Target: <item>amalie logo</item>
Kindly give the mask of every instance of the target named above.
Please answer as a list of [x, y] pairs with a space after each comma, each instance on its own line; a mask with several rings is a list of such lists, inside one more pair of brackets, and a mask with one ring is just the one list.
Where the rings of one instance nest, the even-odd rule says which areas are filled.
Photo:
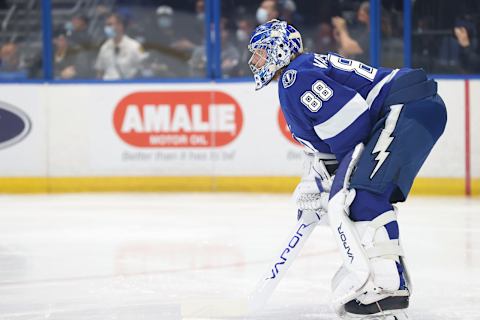
[[291, 133], [289, 129], [283, 114], [281, 107], [279, 107], [277, 117], [280, 130], [285, 138], [291, 142], [292, 143], [298, 146], [302, 146], [298, 141], [293, 138]]
[[217, 91], [159, 91], [157, 92], [137, 92], [124, 97], [118, 104], [115, 110], [113, 118], [115, 130], [122, 140], [133, 146], [142, 147], [219, 147], [231, 143], [240, 133], [243, 123], [243, 116], [240, 106], [232, 97], [225, 93]]

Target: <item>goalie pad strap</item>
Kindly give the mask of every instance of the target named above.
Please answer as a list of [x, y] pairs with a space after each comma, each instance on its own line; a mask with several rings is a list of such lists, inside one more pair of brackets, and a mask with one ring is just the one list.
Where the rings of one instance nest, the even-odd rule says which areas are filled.
[[397, 258], [395, 256], [404, 256], [403, 250], [399, 244], [397, 239], [393, 240], [376, 243], [375, 246], [366, 250], [367, 256], [370, 258], [378, 258], [376, 257], [388, 258], [388, 256], [394, 256], [393, 258], [393, 259]]
[[377, 231], [380, 227], [383, 227], [389, 223], [396, 221], [397, 217], [395, 211], [390, 211], [384, 212], [368, 223], [368, 225], [363, 235], [361, 240], [363, 245], [369, 247], [373, 246], [374, 237]]
[[393, 211], [388, 211], [378, 216], [369, 223], [369, 227], [374, 228], [375, 230], [379, 228], [380, 227], [384, 226], [391, 222], [393, 222], [397, 220], [397, 216], [395, 212]]

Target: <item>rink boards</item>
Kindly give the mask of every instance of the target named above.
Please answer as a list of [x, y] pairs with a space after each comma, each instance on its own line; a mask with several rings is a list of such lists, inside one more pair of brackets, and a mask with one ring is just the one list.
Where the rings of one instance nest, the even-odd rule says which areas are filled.
[[[117, 84], [5, 84], [0, 87], [0, 110], [7, 109], [25, 123], [25, 127], [8, 128], [12, 133], [0, 141], [0, 192], [142, 191], [228, 191], [285, 192], [292, 191], [302, 170], [302, 148], [292, 140], [281, 114], [275, 85], [255, 93], [252, 83], [237, 83]], [[422, 169], [414, 187], [415, 194], [480, 194], [480, 137], [478, 125], [480, 118], [480, 80], [439, 80], [439, 90], [447, 106], [449, 119], [445, 133]]]

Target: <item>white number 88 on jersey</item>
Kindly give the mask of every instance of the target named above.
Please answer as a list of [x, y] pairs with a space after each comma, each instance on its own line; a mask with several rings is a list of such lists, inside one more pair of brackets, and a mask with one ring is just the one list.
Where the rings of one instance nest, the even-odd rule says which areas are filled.
[[307, 108], [313, 112], [317, 112], [322, 106], [322, 101], [326, 101], [330, 99], [333, 95], [333, 90], [328, 86], [321, 80], [317, 80], [312, 86], [312, 91], [307, 91], [301, 96], [300, 100]]

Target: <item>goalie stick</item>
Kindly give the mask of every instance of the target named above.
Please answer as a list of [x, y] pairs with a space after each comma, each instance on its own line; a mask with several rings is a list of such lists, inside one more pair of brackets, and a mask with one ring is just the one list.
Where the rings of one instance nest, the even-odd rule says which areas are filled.
[[260, 280], [252, 293], [247, 297], [239, 299], [196, 299], [183, 301], [181, 305], [181, 314], [183, 319], [192, 318], [224, 319], [227, 317], [235, 317], [248, 318], [262, 309], [285, 274], [292, 263], [299, 253], [312, 232], [324, 216], [322, 211], [320, 216], [312, 210], [304, 210], [300, 218], [290, 232], [284, 243], [271, 262], [267, 270]]
[[249, 314], [260, 311], [265, 305], [275, 289], [299, 253], [314, 229], [322, 219], [314, 210], [304, 210], [300, 218], [294, 228], [292, 228], [288, 236], [282, 246], [269, 265], [268, 269], [258, 283], [253, 293], [249, 296], [248, 303]]

